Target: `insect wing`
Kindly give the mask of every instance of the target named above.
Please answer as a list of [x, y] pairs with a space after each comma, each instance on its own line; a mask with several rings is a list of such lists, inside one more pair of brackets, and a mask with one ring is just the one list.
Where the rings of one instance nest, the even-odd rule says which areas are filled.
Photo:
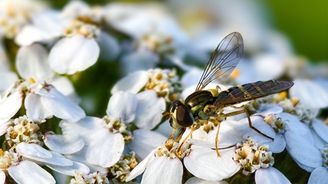
[[291, 81], [281, 81], [271, 80], [269, 81], [259, 81], [254, 83], [250, 83], [244, 84], [243, 85], [230, 88], [226, 91], [221, 92], [217, 97], [216, 101], [214, 103], [215, 106], [223, 107], [246, 101], [251, 100], [262, 97], [281, 92], [287, 90], [293, 86], [293, 82]]
[[201, 90], [205, 87], [211, 82], [221, 77], [225, 77], [230, 75], [230, 74], [237, 65], [243, 53], [244, 48], [243, 44], [243, 40], [241, 34], [237, 32], [233, 32], [223, 38], [223, 39], [212, 54], [204, 70], [195, 91]]

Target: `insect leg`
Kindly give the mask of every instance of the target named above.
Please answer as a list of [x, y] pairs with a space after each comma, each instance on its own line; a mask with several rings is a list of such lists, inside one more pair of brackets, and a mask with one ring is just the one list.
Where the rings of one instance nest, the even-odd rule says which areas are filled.
[[[196, 128], [193, 126], [192, 126], [189, 133], [188, 134], [182, 141], [177, 150], [177, 154], [179, 154], [182, 147], [189, 137], [191, 137], [191, 136], [194, 130], [195, 132], [196, 129], [198, 128]], [[182, 137], [182, 134], [181, 135]]]
[[249, 127], [258, 133], [264, 136], [265, 137], [270, 139], [273, 140], [273, 138], [263, 133], [255, 127], [253, 126], [250, 116], [250, 114], [247, 108], [245, 107], [244, 106], [242, 110], [234, 111], [229, 113], [223, 114], [226, 118], [227, 117], [237, 115], [243, 113], [245, 113], [247, 117], [248, 121], [248, 123]]
[[213, 150], [219, 149], [220, 150], [228, 149], [232, 148], [236, 146], [236, 144], [228, 146], [224, 147], [216, 148], [210, 148]]
[[175, 134], [177, 130], [177, 128], [173, 128], [168, 138], [168, 139], [172, 139]]
[[222, 123], [219, 123], [217, 127], [217, 129], [215, 139], [215, 148], [217, 156], [220, 157], [220, 154], [218, 146], [219, 142], [219, 136], [220, 124]]
[[265, 134], [259, 130], [255, 127], [253, 125], [251, 120], [249, 110], [248, 112], [247, 108], [244, 108], [244, 111], [247, 117], [248, 121], [248, 123], [249, 127], [258, 133], [264, 136], [265, 137], [270, 139], [273, 140], [273, 138]]

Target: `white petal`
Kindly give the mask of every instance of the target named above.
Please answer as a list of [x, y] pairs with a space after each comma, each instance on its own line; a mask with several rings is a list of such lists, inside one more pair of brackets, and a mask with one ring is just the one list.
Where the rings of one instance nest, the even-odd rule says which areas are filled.
[[53, 114], [48, 110], [48, 107], [44, 106], [42, 102], [41, 96], [36, 94], [30, 93], [26, 96], [24, 103], [25, 108], [26, 110], [26, 114], [28, 117], [30, 119], [34, 121], [39, 121], [52, 117]]
[[193, 178], [189, 178], [185, 183], [186, 184], [229, 184], [225, 181], [208, 181], [195, 177], [191, 177]]
[[319, 108], [323, 108], [328, 106], [328, 91], [318, 84], [316, 82], [308, 80], [296, 80], [294, 81], [294, 85], [290, 90], [290, 95], [293, 97], [297, 97], [300, 101], [301, 104], [308, 108], [313, 109]]
[[299, 165], [297, 166], [301, 166], [299, 167], [306, 171], [310, 173], [311, 172], [313, 171], [313, 167], [310, 167], [301, 163], [296, 160], [293, 160]]
[[262, 106], [261, 104], [259, 111], [256, 113], [262, 115], [262, 116], [266, 116], [270, 114], [278, 114], [282, 112], [283, 112], [283, 108], [281, 106], [274, 104], [263, 104]]
[[[252, 116], [251, 118], [252, 124], [253, 126], [266, 135], [272, 138], [275, 138], [276, 134], [271, 126], [266, 123], [261, 117], [257, 116]], [[257, 132], [253, 129], [249, 127], [247, 118], [245, 118], [239, 121], [240, 125], [241, 124], [238, 128], [243, 132], [245, 138], [248, 134], [251, 135], [255, 135], [259, 136], [263, 138], [263, 140], [268, 140], [267, 142], [272, 141], [269, 139]]]
[[5, 184], [6, 176], [4, 172], [2, 171], [0, 171], [0, 184]]
[[255, 182], [258, 184], [291, 184], [291, 182], [278, 170], [272, 167], [268, 167], [270, 168], [262, 169], [258, 169], [255, 174]]
[[257, 74], [257, 78], [266, 81], [264, 80], [269, 80], [278, 78], [283, 73], [285, 68], [284, 64], [283, 59], [273, 54], [263, 54], [261, 55], [257, 55], [254, 59], [254, 66]]
[[74, 96], [75, 94], [75, 92], [74, 87], [72, 83], [68, 78], [64, 77], [56, 77], [51, 83], [56, 89], [64, 95], [67, 96]]
[[3, 98], [4, 99], [0, 99], [0, 122], [4, 122], [7, 121], [15, 115], [18, 111], [22, 105], [22, 96], [19, 91], [16, 91], [14, 92], [8, 96]]
[[104, 123], [102, 119], [90, 117], [87, 117], [76, 123], [67, 123], [63, 122], [60, 126], [62, 127], [64, 135], [73, 139], [75, 139], [78, 137], [83, 138], [86, 144], [81, 151], [74, 154], [73, 157], [79, 160], [87, 162], [87, 163], [103, 167], [109, 167], [116, 163], [120, 158], [122, 154], [124, 147], [124, 141], [123, 136], [119, 133], [115, 134], [111, 133], [108, 129], [104, 127]]
[[81, 1], [70, 1], [66, 6], [65, 4], [64, 10], [63, 8], [62, 15], [66, 18], [74, 18], [79, 15], [82, 13], [80, 12], [86, 13], [90, 11], [91, 11], [89, 7], [85, 2]]
[[42, 168], [33, 162], [26, 160], [21, 162], [16, 166], [11, 166], [8, 170], [9, 174], [17, 183], [22, 184], [36, 184], [34, 183], [43, 184], [54, 184], [56, 183], [54, 179], [51, 174], [50, 174]]
[[282, 119], [286, 126], [285, 129], [287, 131], [295, 132], [300, 135], [307, 135], [309, 132], [309, 128], [302, 123], [297, 116], [288, 113], [282, 112], [284, 113], [280, 113], [278, 116]]
[[4, 135], [7, 131], [8, 125], [11, 123], [8, 121], [4, 121], [6, 122], [0, 122], [0, 136]]
[[46, 150], [40, 146], [36, 144], [21, 143], [17, 145], [16, 149], [18, 153], [24, 154], [24, 156], [29, 157], [33, 157], [35, 156], [44, 159], [50, 159], [52, 156], [51, 152], [50, 152], [47, 150]]
[[113, 95], [110, 99], [107, 108], [106, 112], [110, 117], [121, 120], [125, 123], [129, 123], [133, 121], [135, 119], [135, 115], [137, 106], [137, 99], [136, 95], [129, 92], [125, 92], [121, 91], [114, 94]]
[[84, 117], [85, 117], [85, 112], [76, 104], [70, 99], [62, 94], [55, 88], [52, 86], [48, 86], [47, 89], [41, 89], [38, 93], [43, 96], [42, 97], [42, 103], [47, 109], [49, 111], [55, 116], [59, 118], [73, 122], [77, 121]]
[[[223, 121], [220, 127], [218, 141], [219, 139], [218, 146], [221, 147], [225, 147], [233, 145], [242, 141], [243, 139], [242, 135], [237, 131], [233, 123], [230, 123], [233, 121]], [[215, 127], [214, 129], [209, 132], [207, 132], [202, 129], [198, 129], [192, 133], [192, 138], [195, 144], [197, 141], [197, 145], [202, 144], [204, 144], [204, 142], [208, 142], [205, 144], [208, 145], [213, 148], [215, 147], [216, 135], [218, 129]], [[189, 132], [189, 128], [184, 134], [183, 136], [187, 135]]]
[[221, 157], [217, 156], [216, 152], [212, 149], [207, 147], [197, 146], [192, 146], [192, 149], [190, 155], [184, 158], [184, 164], [188, 171], [197, 177], [206, 180], [215, 181], [219, 181], [230, 177], [237, 172], [241, 167], [232, 159], [234, 155], [234, 149], [230, 149], [220, 150]]
[[143, 173], [148, 165], [155, 159], [154, 153], [156, 150], [154, 149], [151, 153], [147, 154], [149, 155], [139, 163], [138, 164], [129, 174], [126, 179], [126, 183], [127, 182], [132, 180]]
[[82, 71], [88, 68], [93, 65], [97, 61], [99, 54], [100, 50], [98, 45], [94, 39], [89, 39], [82, 36], [77, 35], [72, 37], [66, 37], [57, 42], [54, 46], [50, 52], [49, 57], [50, 66], [51, 66], [53, 70], [59, 73], [64, 74], [73, 74], [77, 72]]
[[57, 153], [53, 152], [51, 152], [36, 144], [21, 143], [17, 145], [16, 149], [18, 153], [24, 157], [41, 162], [49, 164], [57, 165], [62, 166], [70, 166], [74, 163], [61, 155]]
[[112, 36], [108, 34], [101, 31], [99, 37], [98, 35], [97, 42], [99, 43], [100, 49], [100, 55], [101, 59], [111, 60], [116, 58], [118, 55], [120, 51], [120, 47], [119, 44], [116, 39]]
[[91, 137], [88, 143], [88, 144], [82, 151], [84, 154], [85, 158], [88, 163], [104, 167], [110, 167], [116, 163], [120, 158], [123, 152], [124, 148], [124, 140], [122, 135], [118, 133], [116, 134], [112, 134], [105, 129], [102, 131], [98, 131], [93, 134], [89, 134], [92, 138]]
[[327, 142], [328, 142], [328, 125], [324, 122], [320, 120], [317, 119], [313, 121], [312, 124], [313, 128], [318, 135], [324, 140]]
[[314, 141], [311, 133], [309, 129], [307, 134], [301, 133], [303, 134], [300, 134], [295, 131], [286, 131], [285, 134], [285, 138], [287, 145], [287, 150], [289, 153], [293, 158], [295, 160], [305, 166], [315, 168], [321, 166], [323, 161], [322, 158], [321, 153], [318, 148], [317, 148], [313, 142]]
[[73, 162], [73, 165], [69, 166], [62, 166], [50, 165], [46, 165], [53, 170], [54, 170], [65, 175], [74, 176], [75, 173], [88, 174], [90, 171], [90, 169], [85, 165], [81, 163], [77, 162]]
[[33, 78], [42, 82], [52, 77], [53, 73], [48, 63], [48, 53], [46, 49], [40, 45], [39, 44], [35, 44], [33, 45], [22, 47], [20, 48], [17, 54], [16, 61], [16, 66], [19, 74], [25, 79]]
[[286, 142], [284, 136], [280, 134], [277, 134], [275, 137], [273, 142], [269, 143], [266, 144], [269, 146], [270, 151], [272, 151], [274, 153], [281, 153], [286, 147]]
[[104, 128], [104, 122], [102, 119], [94, 117], [88, 117], [88, 116], [84, 118], [77, 122], [62, 121], [60, 124], [60, 126], [62, 129], [63, 135], [68, 139], [72, 139], [74, 140], [80, 137], [82, 137], [89, 138], [89, 134], [93, 133], [92, 132], [100, 130]]
[[39, 27], [32, 25], [28, 25], [24, 26], [17, 36], [16, 35], [15, 41], [18, 45], [27, 46], [32, 44], [33, 43], [44, 41], [47, 41], [53, 38], [60, 36], [60, 32], [51, 32], [51, 33], [47, 30], [40, 29]]
[[52, 150], [62, 154], [71, 154], [79, 151], [83, 148], [85, 144], [83, 140], [81, 139], [69, 140], [64, 137], [65, 136], [60, 135], [46, 134], [45, 137], [44, 142], [47, 147]]
[[130, 73], [137, 71], [150, 69], [155, 67], [156, 65], [159, 61], [159, 56], [153, 52], [146, 49], [139, 49], [136, 51], [134, 51], [123, 56], [121, 63], [122, 65], [123, 73], [127, 74]]
[[[241, 142], [242, 138], [242, 136], [236, 128], [234, 124], [230, 122], [233, 122], [231, 121], [223, 121], [220, 126], [219, 135], [219, 146], [221, 147], [230, 146], [235, 144]], [[214, 144], [215, 142], [216, 131], [217, 133], [217, 128], [213, 129], [215, 130], [210, 131], [209, 136], [210, 136], [210, 140], [207, 140]]]
[[138, 72], [131, 73], [118, 81], [113, 87], [111, 91], [112, 95], [113, 94], [119, 91], [127, 91], [133, 93], [137, 93], [145, 86], [149, 79], [146, 71], [136, 71]]
[[133, 136], [134, 138], [129, 147], [134, 151], [136, 152], [137, 156], [143, 159], [153, 150], [157, 147], [160, 146], [164, 144], [167, 138], [160, 134], [156, 132], [144, 129], [139, 129], [133, 132]]
[[146, 91], [145, 91], [138, 94], [137, 95], [138, 102], [136, 112], [136, 118], [135, 122], [137, 127], [140, 128], [151, 129], [155, 127], [161, 120], [162, 118], [162, 114], [165, 110], [166, 108], [166, 104], [164, 99], [157, 96], [156, 92], [150, 90]]
[[142, 178], [141, 184], [154, 184], [152, 183], [160, 184], [164, 184], [171, 183], [178, 184], [182, 183], [183, 167], [183, 166], [181, 162], [178, 158], [173, 159], [163, 156], [161, 157], [157, 157], [147, 166]]
[[309, 178], [308, 183], [309, 184], [327, 184], [328, 182], [328, 169], [323, 167], [319, 167], [312, 171], [312, 172]]
[[52, 172], [52, 174], [56, 181], [56, 183], [63, 184], [69, 183], [69, 182], [71, 179], [71, 177], [55, 171], [54, 169]]
[[17, 75], [13, 72], [9, 71], [1, 71], [1, 67], [2, 67], [0, 63], [0, 77], [1, 81], [0, 86], [0, 94], [3, 91], [7, 90], [9, 88], [14, 85], [14, 84], [18, 79]]
[[322, 139], [312, 128], [311, 131], [314, 141], [315, 146], [320, 149], [320, 150], [325, 149], [325, 145], [328, 143]]

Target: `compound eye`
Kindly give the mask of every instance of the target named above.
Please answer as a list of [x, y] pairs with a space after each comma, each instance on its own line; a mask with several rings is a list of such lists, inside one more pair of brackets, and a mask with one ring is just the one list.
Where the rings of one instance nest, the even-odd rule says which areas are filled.
[[193, 123], [193, 117], [190, 111], [186, 106], [181, 104], [182, 105], [177, 106], [176, 109], [176, 120], [179, 125], [183, 127], [188, 127], [192, 125]]
[[171, 105], [169, 109], [171, 110], [169, 111], [173, 113], [180, 104], [180, 102], [178, 101], [174, 101]]

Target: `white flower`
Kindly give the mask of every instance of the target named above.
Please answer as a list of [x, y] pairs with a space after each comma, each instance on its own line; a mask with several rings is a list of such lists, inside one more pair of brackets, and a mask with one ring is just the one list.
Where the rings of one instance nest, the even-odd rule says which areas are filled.
[[227, 182], [225, 181], [209, 181], [201, 179], [196, 177], [191, 177], [193, 178], [189, 178], [185, 183], [186, 184], [227, 184]]
[[[73, 121], [77, 121], [85, 116], [84, 111], [67, 97], [60, 93], [57, 89], [52, 86], [48, 84], [44, 84], [30, 83], [26, 81], [13, 88], [7, 93], [4, 96], [0, 103], [0, 109], [3, 109], [1, 116], [1, 121], [6, 121], [15, 115], [21, 107], [24, 99], [25, 108], [27, 112], [28, 117], [35, 121], [41, 121], [50, 117], [55, 116], [59, 118]], [[26, 95], [25, 99], [22, 98]]]
[[72, 179], [70, 180], [70, 184], [108, 184], [110, 183], [106, 175], [107, 174], [105, 174], [98, 172], [95, 172], [87, 174], [76, 173]]
[[311, 131], [309, 127], [303, 123], [295, 116], [285, 113], [279, 115], [286, 123], [286, 131], [284, 135], [287, 145], [287, 150], [292, 157], [300, 167], [309, 172], [313, 170], [318, 167], [322, 166], [323, 160], [320, 150], [316, 147], [315, 140]]
[[15, 115], [22, 105], [24, 99], [24, 105], [28, 117], [35, 121], [40, 121], [54, 116], [73, 121], [77, 121], [85, 116], [84, 111], [70, 99], [61, 93], [53, 86], [47, 82], [52, 80], [53, 73], [51, 71], [47, 62], [48, 55], [46, 50], [39, 45], [32, 45], [27, 47], [23, 47], [18, 51], [16, 66], [19, 73], [24, 80], [22, 81], [18, 81], [15, 85], [11, 87], [4, 93], [0, 103], [0, 109], [3, 109], [0, 119], [4, 121], [8, 120]]
[[[1, 151], [0, 159], [1, 163], [1, 172], [3, 175], [6, 171], [17, 183], [31, 184], [36, 182], [48, 184], [49, 183], [55, 183], [55, 181], [51, 174], [49, 173], [38, 165], [45, 165], [50, 168], [66, 175], [73, 175], [76, 171], [84, 173], [89, 173], [89, 168], [84, 165], [80, 163], [71, 161], [67, 159], [61, 155], [55, 152], [49, 151], [43, 148], [37, 144], [20, 143], [15, 148], [16, 152], [10, 151]], [[2, 178], [2, 181], [5, 181], [5, 178]]]
[[[64, 137], [58, 136], [49, 139], [45, 142], [47, 146], [56, 147], [56, 151], [67, 155], [74, 160], [77, 160], [92, 166], [107, 168], [115, 164], [120, 158], [124, 148], [124, 138], [121, 133], [125, 131], [124, 127], [119, 127], [120, 125], [125, 126], [122, 123], [114, 121], [109, 121], [109, 122], [105, 119], [101, 119], [94, 117], [87, 117], [77, 122], [71, 122], [63, 121], [60, 125], [62, 129]], [[75, 142], [83, 139], [84, 144], [77, 142]], [[117, 123], [114, 127], [112, 123]], [[65, 140], [63, 142], [59, 140]], [[72, 144], [76, 146], [72, 147]], [[66, 146], [61, 146], [66, 144]]]
[[[188, 1], [184, 0], [175, 0], [170, 2], [170, 5], [184, 29], [190, 37], [192, 44], [188, 45], [190, 48], [190, 53], [193, 57], [202, 59], [207, 58], [207, 53], [217, 46], [218, 38], [222, 37], [228, 33], [236, 30], [242, 34], [246, 39], [244, 41], [246, 50], [255, 52], [263, 48], [275, 53], [280, 54], [290, 52], [290, 46], [281, 35], [273, 31], [267, 26], [265, 16], [261, 10], [261, 4], [250, 1], [234, 0], [233, 1], [227, 0], [222, 0], [218, 1], [212, 0], [207, 0], [203, 1], [195, 0]], [[269, 39], [273, 41], [264, 41], [263, 38]]]
[[1, 71], [0, 69], [0, 77], [2, 80], [2, 82], [0, 84], [0, 93], [2, 93], [7, 89], [14, 85], [15, 83], [18, 79], [17, 75], [15, 73], [8, 70], [9, 71]]
[[317, 82], [312, 80], [302, 79], [298, 79], [294, 81], [294, 86], [290, 89], [290, 93], [292, 97], [295, 97], [299, 99], [301, 104], [307, 108], [311, 109], [315, 109], [324, 108], [328, 106], [328, 89], [323, 87], [320, 83]]
[[137, 163], [138, 163], [136, 159], [135, 154], [136, 153], [132, 152], [131, 153], [123, 155], [122, 156], [120, 160], [113, 166], [110, 169], [110, 178], [113, 178], [113, 182], [117, 182], [116, 181], [120, 182], [124, 182], [132, 169], [136, 167]]
[[323, 184], [327, 182], [328, 182], [327, 175], [328, 177], [328, 147], [326, 146], [321, 150], [323, 159], [323, 165], [314, 169], [311, 173], [308, 183], [311, 184]]
[[45, 7], [43, 2], [36, 0], [4, 0], [0, 2], [0, 33], [1, 37], [3, 35], [8, 38], [14, 38], [17, 34], [22, 28], [22, 27], [28, 23], [32, 15], [43, 10]]
[[[184, 32], [180, 28], [173, 17], [171, 17], [167, 11], [159, 4], [136, 4], [132, 3], [128, 4], [118, 3], [111, 3], [106, 8], [106, 17], [108, 22], [112, 23], [113, 26], [122, 31], [130, 35], [133, 39], [132, 46], [127, 48], [128, 52], [122, 59], [124, 69], [126, 73], [143, 69], [149, 69], [154, 67], [162, 60], [160, 56], [164, 56], [163, 63], [167, 61], [183, 69], [188, 69], [189, 67], [184, 64], [181, 59], [184, 57], [184, 49], [187, 43], [187, 38]], [[139, 27], [139, 29], [135, 29], [135, 27]]]
[[136, 94], [128, 92], [119, 91], [119, 92], [113, 94], [109, 101], [107, 109], [107, 115], [112, 118], [116, 119], [123, 122], [127, 124], [133, 122], [139, 128], [152, 129], [160, 122], [162, 118], [162, 114], [165, 110], [165, 106], [166, 106], [164, 98], [159, 98], [154, 91], [146, 91]]
[[167, 138], [161, 134], [156, 132], [157, 131], [152, 131], [144, 129], [138, 129], [133, 132], [133, 140], [132, 140], [130, 145], [129, 146], [130, 149], [134, 151], [140, 160], [143, 160], [151, 151], [160, 146], [164, 144]]
[[[183, 160], [184, 165], [189, 172], [198, 177], [207, 180], [218, 181], [230, 177], [238, 171], [240, 167], [232, 158], [234, 154], [234, 148], [220, 150], [221, 154], [219, 158], [215, 150], [214, 141], [216, 129], [209, 131], [212, 132], [208, 135], [202, 127], [193, 133], [191, 140], [185, 142], [183, 146], [179, 148], [181, 143], [172, 143], [170, 139], [164, 144], [166, 145], [154, 149], [130, 174], [127, 180], [131, 180], [142, 173], [145, 170], [142, 181], [142, 183], [148, 183], [152, 180], [160, 181], [163, 180], [161, 173], [161, 171], [157, 171], [155, 167], [158, 164], [162, 164], [166, 167], [162, 170], [169, 169], [179, 173], [178, 175], [171, 176], [174, 181], [181, 183], [180, 169], [183, 165], [179, 159]], [[228, 145], [230, 146], [240, 139], [236, 138], [231, 140], [236, 134], [233, 133], [234, 131], [227, 122], [222, 124], [222, 132], [220, 132], [220, 146], [224, 147]], [[153, 141], [148, 138], [147, 145]], [[188, 131], [183, 135], [188, 135]], [[152, 142], [156, 145], [156, 140]], [[180, 139], [183, 140], [184, 136]], [[165, 180], [161, 182], [167, 182]]]
[[255, 176], [255, 182], [258, 184], [266, 183], [267, 184], [291, 184], [291, 183], [287, 178], [286, 176], [285, 176], [278, 170], [273, 167], [271, 167], [264, 169], [260, 169], [256, 171]]
[[319, 137], [327, 143], [328, 143], [328, 136], [327, 134], [328, 130], [328, 126], [327, 122], [321, 121], [323, 120], [316, 119], [312, 121], [312, 125], [311, 123], [313, 129]]
[[105, 59], [113, 59], [119, 52], [119, 47], [117, 41], [111, 36], [102, 30], [102, 19], [94, 15], [99, 14], [100, 9], [95, 8], [95, 9], [89, 7], [81, 2], [73, 1], [65, 7], [64, 11], [60, 14], [59, 12], [45, 12], [34, 17], [32, 25], [25, 26], [16, 40], [20, 45], [28, 45], [38, 41], [47, 42], [52, 41], [56, 38], [60, 38], [54, 45], [50, 51], [49, 58], [49, 62], [52, 69], [56, 72], [62, 74], [73, 74], [86, 69], [93, 65], [98, 59], [100, 52], [100, 46], [104, 52], [104, 56], [108, 57]]
[[258, 54], [253, 57], [254, 58], [241, 60], [237, 67], [238, 74], [234, 77], [236, 81], [240, 84], [241, 84], [258, 81], [263, 81], [267, 80], [276, 79], [280, 77], [284, 74], [287, 67], [285, 62], [284, 61], [284, 57], [271, 53], [261, 53], [263, 54]]
[[178, 93], [180, 90], [178, 77], [175, 70], [164, 69], [160, 69], [151, 69], [144, 71], [137, 71], [129, 74], [118, 81], [112, 88], [111, 93], [113, 94], [119, 91], [128, 91], [132, 93], [137, 93], [141, 91], [145, 91], [150, 90], [155, 91], [159, 97], [164, 97], [168, 102], [173, 101], [178, 98]]
[[177, 184], [182, 183], [183, 167], [182, 163], [179, 158], [174, 156], [174, 153], [172, 154], [164, 147], [158, 148], [154, 150], [141, 162], [135, 167], [127, 177], [126, 181], [129, 181], [133, 179], [144, 172], [143, 177], [141, 181], [142, 184], [153, 183], [175, 183]]

